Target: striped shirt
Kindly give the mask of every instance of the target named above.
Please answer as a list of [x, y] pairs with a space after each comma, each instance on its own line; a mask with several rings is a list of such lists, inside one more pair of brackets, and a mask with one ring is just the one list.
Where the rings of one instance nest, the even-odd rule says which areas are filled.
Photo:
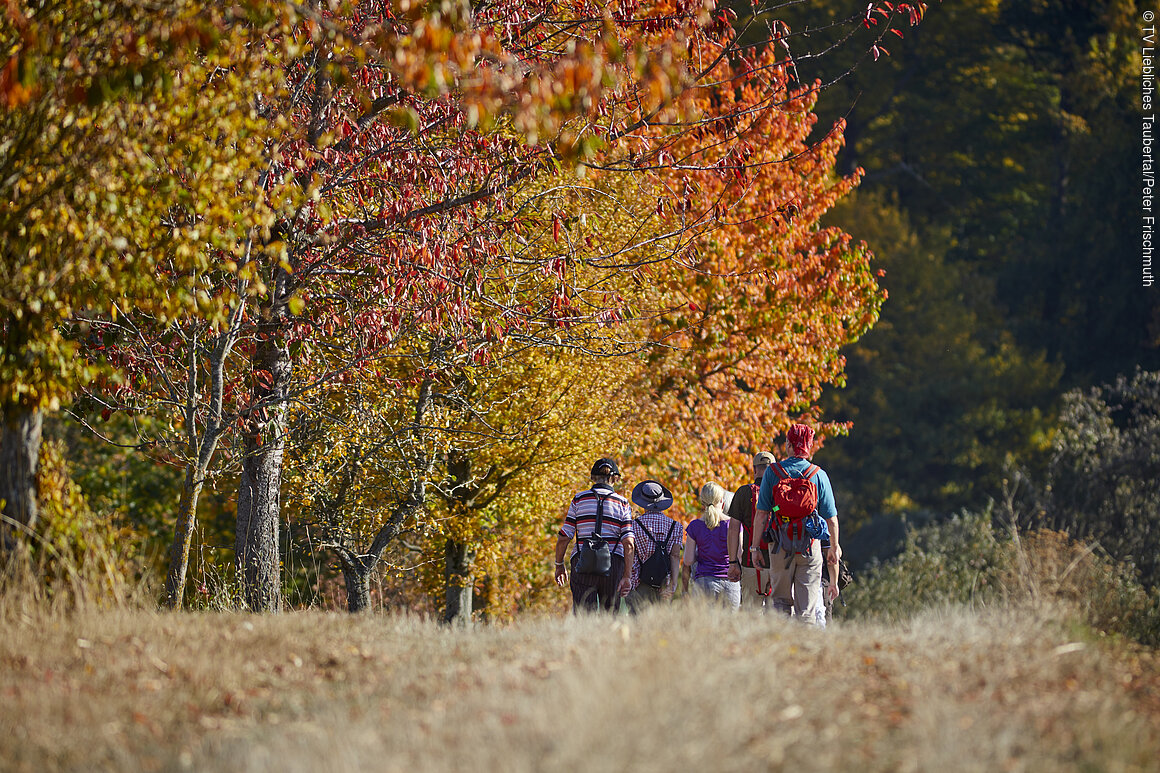
[[599, 484], [591, 489], [576, 494], [571, 502], [559, 534], [568, 539], [576, 539], [572, 554], [577, 553], [581, 541], [593, 535], [597, 517], [598, 497], [604, 497], [601, 535], [613, 549], [613, 554], [623, 556], [623, 549], [620, 543], [626, 537], [632, 541], [631, 512], [629, 501], [608, 487]]
[[[661, 512], [646, 510], [631, 523], [634, 536], [634, 558], [631, 574], [631, 588], [636, 588], [639, 584], [639, 574], [643, 563], [651, 557], [655, 548], [650, 534], [661, 542], [661, 548], [664, 554], [671, 554], [674, 548], [679, 548], [683, 542], [684, 530], [681, 525]], [[648, 533], [641, 527], [647, 527]]]

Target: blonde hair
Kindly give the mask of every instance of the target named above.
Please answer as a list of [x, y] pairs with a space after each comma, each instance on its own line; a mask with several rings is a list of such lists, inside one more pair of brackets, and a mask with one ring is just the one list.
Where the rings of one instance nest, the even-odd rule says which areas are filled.
[[724, 488], [713, 481], [707, 483], [702, 487], [699, 497], [702, 507], [701, 519], [710, 530], [715, 529], [725, 517], [724, 510], [722, 505], [724, 498]]

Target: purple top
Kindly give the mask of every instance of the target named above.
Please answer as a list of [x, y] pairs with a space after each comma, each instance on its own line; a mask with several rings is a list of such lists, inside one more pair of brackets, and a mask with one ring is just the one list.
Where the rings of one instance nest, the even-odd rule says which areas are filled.
[[686, 529], [689, 538], [695, 542], [697, 551], [695, 577], [710, 577], [718, 579], [726, 579], [728, 574], [728, 531], [729, 519], [723, 518], [715, 529], [710, 530], [702, 519], [698, 518], [690, 523]]

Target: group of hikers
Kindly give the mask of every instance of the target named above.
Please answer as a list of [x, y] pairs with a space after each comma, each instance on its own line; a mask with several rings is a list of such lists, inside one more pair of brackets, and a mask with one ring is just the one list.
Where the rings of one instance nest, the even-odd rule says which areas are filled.
[[[612, 458], [601, 458], [590, 468], [591, 487], [573, 496], [555, 545], [555, 578], [558, 585], [571, 587], [574, 611], [619, 610], [622, 598], [634, 614], [649, 604], [672, 599], [679, 579], [683, 592], [706, 595], [732, 607], [779, 612], [811, 625], [825, 626], [827, 608], [839, 594], [838, 570], [841, 555], [835, 498], [826, 472], [810, 462], [815, 431], [800, 422], [787, 430], [784, 460], [764, 450], [753, 457], [753, 481], [738, 488], [729, 499], [723, 486], [709, 481], [699, 490], [700, 515], [685, 527], [664, 513], [673, 503], [672, 493], [659, 481], [647, 480], [635, 485], [630, 500], [642, 510], [635, 518], [629, 500], [614, 490], [622, 474]], [[576, 543], [566, 561], [568, 546]]]

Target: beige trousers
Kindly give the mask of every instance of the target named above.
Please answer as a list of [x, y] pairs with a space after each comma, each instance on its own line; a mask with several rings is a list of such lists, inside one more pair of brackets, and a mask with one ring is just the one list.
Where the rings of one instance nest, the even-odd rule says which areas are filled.
[[741, 608], [759, 612], [763, 609], [767, 601], [767, 597], [770, 587], [770, 570], [741, 567]]
[[814, 625], [818, 623], [817, 609], [823, 604], [821, 582], [823, 557], [819, 541], [813, 540], [809, 555], [779, 551], [771, 553], [771, 578], [772, 590], [767, 604], [777, 611], [800, 618], [803, 623]]

